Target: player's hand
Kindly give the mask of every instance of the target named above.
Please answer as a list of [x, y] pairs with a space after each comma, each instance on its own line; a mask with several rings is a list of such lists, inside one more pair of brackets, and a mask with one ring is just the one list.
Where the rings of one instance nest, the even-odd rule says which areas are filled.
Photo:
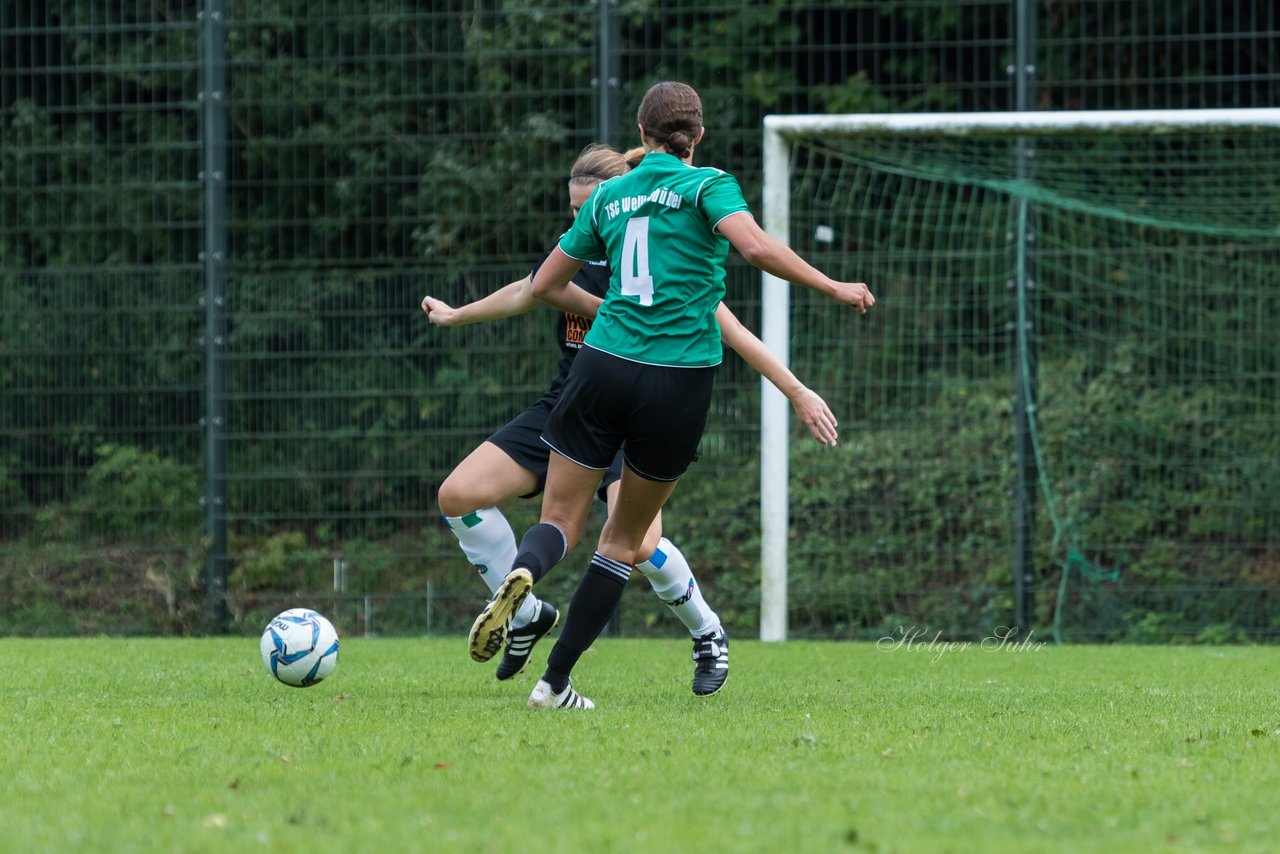
[[867, 310], [875, 304], [874, 297], [865, 283], [857, 282], [835, 282], [835, 291], [832, 296], [838, 302], [856, 309], [862, 314], [866, 314]]
[[823, 445], [834, 446], [837, 442], [837, 420], [823, 399], [816, 393], [805, 387], [791, 397], [791, 402], [798, 418], [806, 427], [814, 438]]
[[440, 300], [428, 295], [423, 298], [421, 305], [423, 312], [427, 315], [427, 319], [433, 324], [446, 327], [454, 325], [457, 320], [457, 310]]

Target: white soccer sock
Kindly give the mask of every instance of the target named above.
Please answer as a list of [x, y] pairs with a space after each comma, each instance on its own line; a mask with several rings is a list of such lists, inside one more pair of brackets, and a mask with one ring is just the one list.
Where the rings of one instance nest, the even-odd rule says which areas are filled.
[[658, 598], [668, 605], [695, 638], [713, 631], [722, 631], [720, 619], [706, 602], [685, 558], [678, 548], [663, 536], [653, 555], [648, 559], [635, 565], [637, 570], [646, 577]]
[[[517, 552], [517, 548], [513, 530], [501, 510], [491, 506], [460, 517], [444, 517], [447, 525], [456, 537], [463, 552], [493, 594], [510, 572]], [[514, 628], [522, 627], [532, 620], [537, 612], [538, 600], [531, 592], [513, 616], [511, 623]]]

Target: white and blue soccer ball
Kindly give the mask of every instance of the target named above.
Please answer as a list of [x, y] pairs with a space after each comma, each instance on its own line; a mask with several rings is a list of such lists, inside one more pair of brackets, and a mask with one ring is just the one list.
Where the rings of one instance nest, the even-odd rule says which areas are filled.
[[332, 673], [338, 661], [339, 641], [335, 628], [323, 615], [311, 609], [294, 608], [282, 612], [271, 620], [262, 634], [260, 642], [260, 650], [263, 663], [271, 674], [282, 683], [296, 687], [306, 687], [316, 684]]

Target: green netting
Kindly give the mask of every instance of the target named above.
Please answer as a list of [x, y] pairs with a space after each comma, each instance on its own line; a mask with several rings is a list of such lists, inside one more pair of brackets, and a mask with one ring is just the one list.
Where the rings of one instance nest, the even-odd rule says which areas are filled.
[[859, 137], [856, 143], [814, 142], [815, 149], [838, 163], [855, 164], [873, 172], [997, 190], [1009, 196], [1063, 210], [1179, 231], [1191, 231], [1231, 238], [1280, 238], [1280, 132], [1235, 129], [1212, 133], [1165, 132], [1103, 136], [1074, 135], [1027, 140], [1025, 150], [1030, 152], [1020, 173], [1016, 165], [1018, 144], [1005, 139], [976, 139], [964, 136], [929, 139]]
[[823, 139], [794, 144], [792, 243], [821, 266], [871, 284], [879, 303], [869, 317], [854, 321], [801, 294], [792, 307], [795, 371], [831, 401], [848, 441], [833, 453], [793, 445], [793, 621], [799, 630], [892, 631], [902, 624], [976, 634], [1011, 619], [1016, 449], [1016, 383], [1020, 374], [1035, 391], [1027, 440], [1036, 464], [1035, 625], [1061, 636], [1148, 640], [1187, 635], [1215, 638], [1275, 633], [1276, 619], [1264, 605], [1280, 564], [1280, 352], [1269, 320], [1280, 309], [1280, 133], [1149, 135], [1034, 139], [1034, 157], [1019, 161], [1017, 139]]

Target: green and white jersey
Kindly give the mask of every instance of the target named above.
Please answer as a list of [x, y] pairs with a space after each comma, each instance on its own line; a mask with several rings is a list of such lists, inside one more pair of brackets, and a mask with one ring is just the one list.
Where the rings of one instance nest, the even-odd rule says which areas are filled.
[[650, 152], [633, 171], [599, 184], [558, 245], [570, 257], [585, 261], [608, 260], [612, 270], [609, 289], [584, 344], [632, 361], [673, 367], [706, 367], [719, 364], [722, 358], [720, 332], [714, 313], [724, 294], [724, 266], [730, 244], [715, 228], [728, 215], [749, 210], [735, 177], [718, 169], [690, 166], [671, 154]]

